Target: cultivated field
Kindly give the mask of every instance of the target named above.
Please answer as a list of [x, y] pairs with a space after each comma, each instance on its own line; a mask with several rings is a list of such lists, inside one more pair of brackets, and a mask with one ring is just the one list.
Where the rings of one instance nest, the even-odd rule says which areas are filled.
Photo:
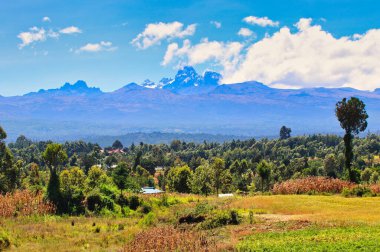
[[200, 197], [189, 195], [169, 195], [171, 196], [146, 199], [152, 206], [150, 213], [146, 214], [132, 210], [128, 217], [109, 216], [105, 217], [84, 217], [47, 216], [11, 217], [0, 219], [0, 244], [10, 243], [9, 251], [146, 251], [174, 250], [181, 251], [285, 251], [375, 251], [380, 250], [380, 197], [346, 198], [341, 196], [289, 195], [248, 196], [222, 199], [213, 197]]

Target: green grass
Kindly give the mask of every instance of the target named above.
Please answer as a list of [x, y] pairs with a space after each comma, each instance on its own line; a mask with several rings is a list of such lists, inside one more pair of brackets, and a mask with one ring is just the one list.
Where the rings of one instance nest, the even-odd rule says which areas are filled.
[[316, 227], [309, 229], [285, 232], [277, 232], [261, 233], [249, 236], [237, 245], [238, 251], [380, 251], [380, 227], [378, 226], [373, 227], [367, 226], [356, 226], [354, 227], [318, 228]]
[[[210, 237], [220, 244], [221, 249], [232, 250], [236, 248], [240, 251], [380, 251], [380, 197], [358, 198], [345, 198], [341, 196], [276, 195], [266, 196], [240, 197], [223, 199], [215, 197], [198, 197], [190, 195], [170, 195], [168, 206], [160, 206], [160, 198], [150, 200], [153, 206], [150, 214], [144, 214], [136, 212], [125, 217], [90, 217], [80, 216], [76, 217], [42, 216], [7, 218], [0, 218], [0, 231], [4, 233], [3, 237], [9, 237], [11, 244], [10, 251], [111, 251], [119, 251], [141, 231], [148, 231], [157, 226], [177, 226], [179, 216], [188, 214], [197, 210], [199, 202], [208, 202], [207, 206], [205, 211], [228, 211], [235, 208], [243, 218], [241, 224], [222, 226], [207, 231]], [[249, 221], [249, 212], [253, 213], [253, 222]], [[196, 230], [189, 225], [190, 230]]]

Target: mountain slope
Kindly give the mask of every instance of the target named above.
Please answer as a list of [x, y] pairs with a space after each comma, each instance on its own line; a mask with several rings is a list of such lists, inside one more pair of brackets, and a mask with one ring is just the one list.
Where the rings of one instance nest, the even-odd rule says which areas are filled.
[[369, 116], [369, 130], [376, 131], [380, 128], [380, 94], [378, 90], [372, 92], [356, 90], [351, 88], [314, 88], [293, 90], [272, 88], [255, 81], [233, 84], [220, 84], [221, 75], [213, 72], [207, 72], [202, 76], [189, 66], [177, 72], [175, 79], [165, 78], [157, 85], [147, 81], [145, 87], [132, 82], [113, 92], [103, 92], [97, 88], [92, 88], [82, 81], [72, 84], [65, 84], [60, 88], [40, 91], [22, 96], [0, 97], [0, 124], [5, 127], [11, 139], [23, 134], [36, 139], [57, 139], [62, 140], [105, 135], [122, 135], [129, 132], [150, 132], [154, 131], [173, 132], [261, 136], [278, 134], [279, 128], [283, 125], [290, 126], [295, 134], [314, 133], [334, 133], [342, 131], [335, 117], [334, 110], [336, 102], [344, 97], [357, 96], [366, 103]]

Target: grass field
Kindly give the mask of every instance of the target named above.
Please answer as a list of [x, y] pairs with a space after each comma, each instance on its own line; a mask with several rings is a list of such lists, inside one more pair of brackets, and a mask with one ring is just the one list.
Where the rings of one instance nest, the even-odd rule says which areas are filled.
[[[220, 199], [212, 197], [194, 199], [188, 196], [177, 195], [178, 203], [166, 208], [154, 208], [151, 216], [152, 220], [147, 220], [147, 216], [135, 214], [125, 218], [117, 217], [71, 217], [45, 216], [6, 218], [0, 219], [0, 228], [9, 236], [11, 243], [10, 251], [121, 251], [134, 241], [137, 246], [139, 241], [134, 240], [136, 235], [144, 231], [144, 237], [149, 237], [150, 229], [154, 233], [160, 227], [173, 227], [192, 231], [187, 233], [190, 243], [195, 233], [201, 233], [215, 244], [208, 250], [269, 251], [380, 251], [380, 198], [376, 197], [360, 198], [346, 198], [339, 196], [276, 195], [265, 196], [240, 197], [225, 199]], [[191, 225], [179, 225], [177, 217], [181, 211], [194, 208], [199, 202], [207, 202], [221, 210], [236, 209], [242, 219], [240, 225], [228, 225], [206, 230], [200, 230]]]

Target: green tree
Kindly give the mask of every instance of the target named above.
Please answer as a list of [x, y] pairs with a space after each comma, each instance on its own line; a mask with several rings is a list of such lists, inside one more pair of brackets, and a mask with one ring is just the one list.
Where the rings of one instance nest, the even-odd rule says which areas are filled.
[[219, 194], [220, 189], [223, 187], [225, 180], [230, 174], [228, 171], [228, 175], [227, 172], [227, 170], [225, 168], [225, 163], [223, 159], [219, 158], [214, 158], [212, 161], [211, 168], [213, 177], [212, 175], [212, 178], [213, 186], [216, 193], [217, 194]]
[[6, 132], [4, 131], [2, 127], [0, 127], [0, 193], [5, 193], [11, 190], [11, 182], [9, 181], [9, 177], [8, 175], [11, 171], [13, 167], [13, 156], [10, 150], [6, 145], [5, 140], [7, 136]]
[[354, 182], [355, 177], [351, 169], [353, 157], [353, 152], [352, 141], [355, 134], [356, 136], [359, 132], [363, 132], [367, 127], [367, 121], [368, 117], [367, 113], [365, 109], [365, 104], [359, 99], [355, 97], [352, 97], [348, 100], [345, 98], [337, 103], [335, 111], [336, 112], [336, 116], [340, 123], [340, 125], [345, 131], [344, 139], [345, 149], [345, 167], [348, 173], [349, 179]]
[[95, 188], [103, 184], [108, 182], [109, 178], [106, 174], [104, 170], [103, 170], [98, 166], [92, 166], [89, 171], [88, 174], [86, 181], [87, 186], [90, 190]]
[[82, 203], [85, 197], [83, 192], [85, 183], [85, 175], [83, 171], [78, 167], [73, 167], [68, 170], [63, 170], [60, 174], [59, 179], [60, 177], [60, 187], [62, 199], [62, 212], [79, 214], [83, 212], [84, 208]]
[[371, 176], [370, 181], [370, 182], [374, 184], [378, 183], [379, 179], [379, 173], [376, 171], [374, 171]]
[[327, 154], [324, 160], [324, 168], [325, 174], [329, 177], [337, 178], [337, 172], [339, 168], [339, 166], [334, 154], [329, 154], [328, 156]]
[[287, 128], [286, 126], [282, 126], [280, 130], [280, 139], [282, 140], [287, 139], [291, 137], [291, 128]]
[[112, 177], [114, 182], [120, 190], [122, 195], [122, 191], [125, 190], [138, 191], [141, 189], [138, 184], [132, 177], [132, 170], [128, 165], [128, 164], [124, 162], [120, 162], [114, 170], [112, 174]]
[[366, 183], [369, 183], [372, 175], [372, 170], [370, 168], [366, 168], [362, 171], [360, 176], [362, 181]]
[[45, 150], [42, 154], [43, 159], [48, 168], [50, 172], [50, 176], [48, 185], [47, 190], [47, 196], [49, 200], [57, 206], [57, 210], [60, 211], [61, 209], [61, 198], [60, 187], [59, 172], [61, 167], [68, 157], [65, 151], [63, 150], [62, 145], [54, 143], [50, 143], [52, 144], [48, 144]]
[[123, 144], [118, 140], [114, 140], [116, 141], [112, 144], [112, 148], [115, 149], [123, 149]]
[[271, 169], [272, 165], [265, 160], [263, 160], [258, 164], [257, 168], [257, 172], [261, 179], [261, 188], [263, 192], [264, 190], [264, 181], [268, 182], [267, 183], [267, 187], [269, 184], [269, 180], [271, 172]]
[[190, 191], [189, 185], [189, 181], [191, 177], [191, 172], [190, 168], [186, 165], [179, 167], [174, 167], [169, 170], [166, 181], [170, 191], [174, 191], [182, 193], [189, 193]]
[[198, 194], [202, 194], [207, 196], [211, 194], [212, 192], [212, 181], [211, 179], [212, 175], [212, 171], [208, 162], [204, 162], [204, 163], [196, 168], [189, 181], [189, 186], [191, 190], [192, 193]]

